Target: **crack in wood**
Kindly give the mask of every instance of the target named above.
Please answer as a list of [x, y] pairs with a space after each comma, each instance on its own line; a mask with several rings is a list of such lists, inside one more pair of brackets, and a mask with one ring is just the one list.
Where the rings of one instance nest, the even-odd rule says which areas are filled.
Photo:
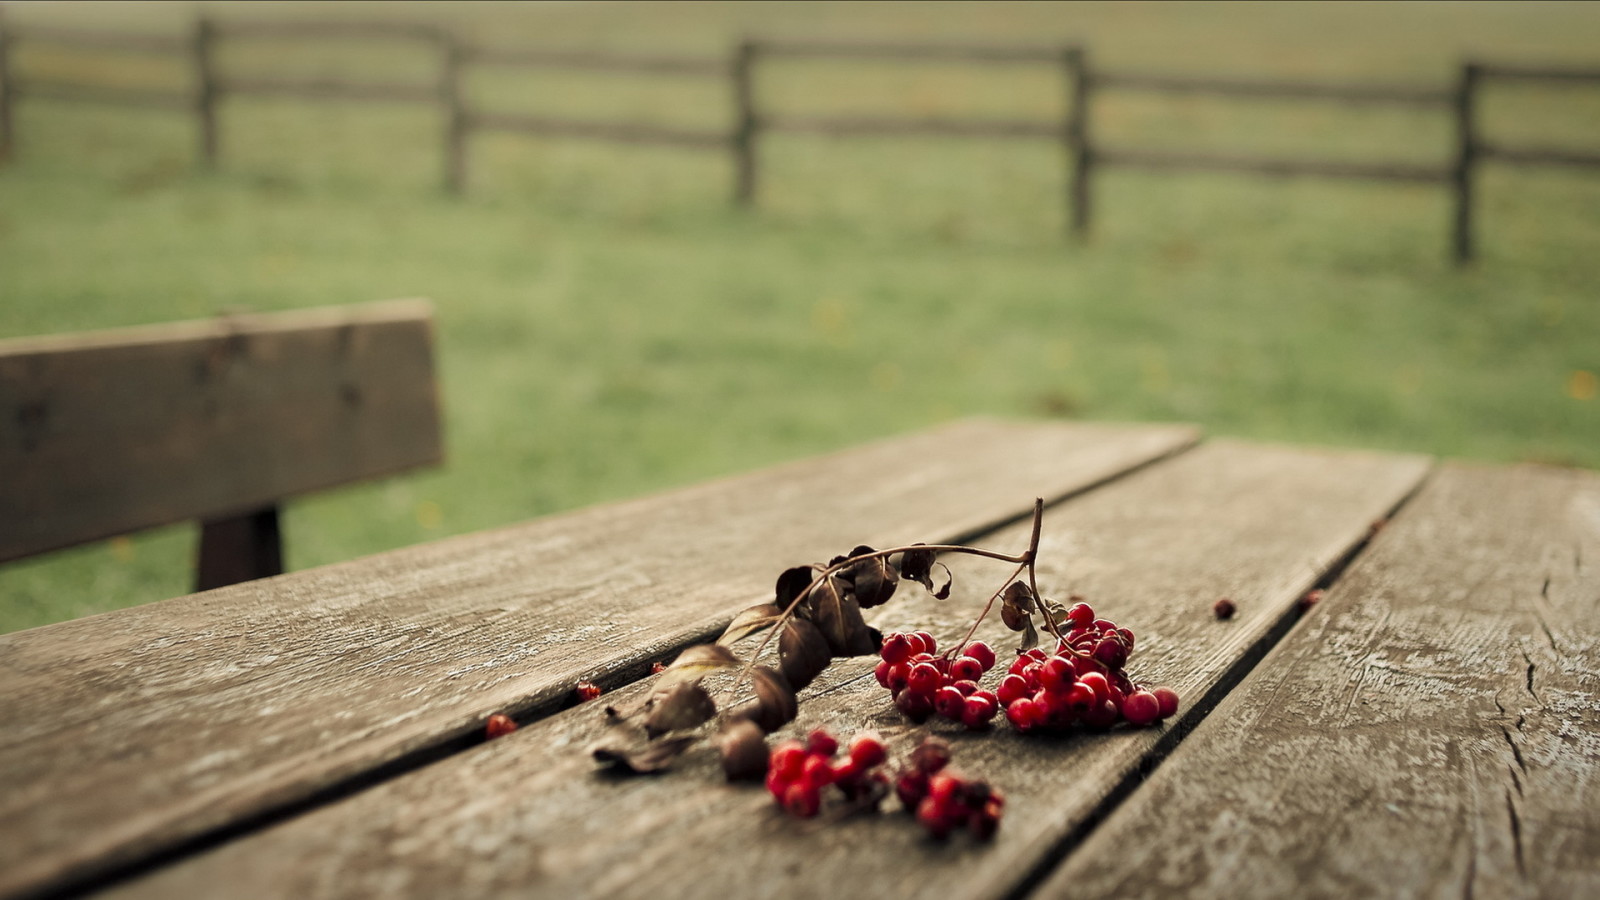
[[1501, 731], [1515, 758], [1518, 767], [1522, 772], [1526, 773], [1527, 767], [1519, 748], [1510, 735], [1508, 730], [1501, 726]]
[[1539, 704], [1540, 708], [1545, 708], [1545, 705], [1534, 687], [1535, 665], [1525, 649], [1520, 651], [1526, 663], [1526, 677], [1525, 686], [1528, 694]]
[[1511, 833], [1513, 840], [1515, 860], [1519, 874], [1526, 878], [1525, 862], [1521, 834], [1521, 827], [1520, 818], [1517, 812], [1514, 799], [1508, 789], [1505, 794]]

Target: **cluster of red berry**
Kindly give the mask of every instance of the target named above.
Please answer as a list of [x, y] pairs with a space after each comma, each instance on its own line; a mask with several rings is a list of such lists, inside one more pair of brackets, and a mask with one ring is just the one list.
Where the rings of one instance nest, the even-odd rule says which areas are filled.
[[936, 640], [926, 632], [886, 634], [880, 650], [881, 661], [875, 671], [878, 682], [893, 693], [896, 707], [914, 722], [921, 723], [934, 715], [960, 722], [973, 731], [986, 729], [1000, 708], [1001, 700], [995, 692], [981, 688], [977, 682], [996, 664], [995, 650], [982, 641], [965, 644], [957, 655], [936, 656]]
[[1179, 701], [1177, 693], [1163, 686], [1150, 690], [1134, 685], [1123, 668], [1134, 645], [1134, 633], [1096, 615], [1088, 603], [1078, 602], [1068, 609], [1063, 624], [1065, 629], [1053, 655], [1036, 647], [1018, 656], [996, 692], [1005, 705], [1007, 718], [1018, 731], [1061, 730], [1078, 723], [1094, 728], [1109, 728], [1121, 720], [1140, 727], [1175, 714]]
[[977, 839], [988, 840], [997, 832], [1005, 802], [1003, 794], [983, 780], [965, 778], [949, 768], [950, 748], [942, 739], [929, 736], [911, 753], [911, 766], [895, 779], [895, 791], [905, 808], [914, 812], [918, 821], [935, 838], [943, 839], [956, 829], [966, 827]]
[[978, 731], [987, 727], [1000, 708], [1017, 731], [1061, 730], [1079, 723], [1096, 728], [1109, 728], [1121, 720], [1140, 727], [1174, 715], [1180, 698], [1169, 688], [1144, 689], [1135, 685], [1123, 669], [1136, 641], [1133, 632], [1097, 615], [1087, 603], [1079, 602], [1070, 607], [1061, 621], [1062, 636], [1053, 653], [1036, 647], [1020, 654], [994, 692], [979, 686], [980, 677], [995, 665], [995, 653], [985, 642], [966, 643], [956, 655], [937, 656], [935, 639], [925, 632], [896, 633], [885, 636], [876, 673], [877, 681], [893, 694], [896, 707], [912, 721], [921, 723], [936, 713]]
[[790, 740], [777, 745], [769, 756], [766, 786], [777, 802], [790, 814], [803, 818], [814, 817], [821, 809], [824, 789], [831, 785], [839, 789], [847, 800], [855, 800], [875, 794], [886, 795], [889, 782], [888, 775], [877, 770], [887, 759], [887, 749], [878, 734], [868, 731], [859, 732], [852, 740], [845, 758], [834, 759], [840, 747], [838, 740], [826, 730], [818, 729], [811, 732], [806, 741]]

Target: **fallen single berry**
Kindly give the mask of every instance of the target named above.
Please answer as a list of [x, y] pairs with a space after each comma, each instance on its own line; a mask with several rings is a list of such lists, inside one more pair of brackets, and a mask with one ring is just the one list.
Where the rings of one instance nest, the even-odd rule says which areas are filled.
[[589, 681], [578, 681], [575, 687], [575, 691], [577, 698], [580, 702], [585, 702], [593, 700], [599, 697], [603, 692], [599, 686]]
[[1226, 596], [1217, 600], [1213, 605], [1213, 612], [1216, 618], [1220, 620], [1226, 620], [1231, 618], [1235, 613], [1237, 608], [1234, 602]]
[[486, 739], [494, 739], [518, 730], [518, 725], [508, 716], [499, 713], [489, 716], [486, 725]]

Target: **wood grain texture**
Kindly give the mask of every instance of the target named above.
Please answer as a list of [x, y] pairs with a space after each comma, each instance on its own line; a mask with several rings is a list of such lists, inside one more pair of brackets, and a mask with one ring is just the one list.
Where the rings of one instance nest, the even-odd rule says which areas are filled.
[[1046, 885], [1043, 895], [1085, 897], [1600, 897], [1600, 475], [1551, 469], [1450, 467], [1442, 471], [1387, 528], [1301, 627], [1286, 638]]
[[392, 762], [479, 733], [487, 713], [545, 711], [569, 699], [578, 678], [617, 683], [645, 673], [652, 661], [722, 628], [735, 611], [769, 596], [776, 572], [798, 561], [829, 557], [857, 542], [936, 540], [978, 532], [1027, 511], [1034, 496], [1059, 497], [1193, 444], [1195, 429], [1177, 426], [1106, 426], [972, 422], [645, 499], [602, 507], [0, 637], [0, 894], [74, 884], [272, 809], [284, 808]]
[[[899, 752], [932, 730], [952, 739], [958, 768], [988, 778], [1009, 795], [1005, 824], [994, 845], [931, 842], [900, 812], [830, 823], [796, 821], [778, 813], [761, 787], [726, 785], [710, 752], [693, 752], [673, 773], [622, 781], [597, 774], [585, 751], [604, 727], [599, 708], [574, 708], [440, 763], [125, 885], [116, 897], [200, 897], [224, 881], [244, 895], [269, 897], [464, 896], [638, 897], [773, 896], [789, 898], [1006, 896], [1124, 782], [1163, 739], [1163, 728], [1054, 738], [1020, 737], [1005, 727], [977, 736], [943, 724], [909, 727], [871, 676], [873, 658], [838, 660], [802, 696], [800, 717], [783, 735], [826, 726], [847, 737], [863, 725], [878, 728]], [[1190, 699], [1204, 692], [1292, 607], [1298, 595], [1421, 478], [1427, 464], [1419, 458], [1305, 451], [1222, 443], [1207, 445], [1046, 512], [1039, 579], [1046, 596], [1082, 592], [1104, 614], [1139, 632], [1131, 668], [1141, 678], [1173, 684]], [[991, 562], [952, 560], [958, 590], [942, 604], [910, 586], [874, 614], [884, 628], [930, 627], [943, 642], [956, 639], [1010, 567]], [[1014, 553], [1026, 545], [1028, 525], [1020, 524], [983, 539], [980, 545]], [[1238, 599], [1241, 614], [1230, 623], [1215, 620], [1210, 603], [1223, 592]], [[995, 621], [984, 628], [1001, 648], [1015, 638]], [[650, 689], [649, 681], [616, 693], [611, 702], [624, 703]]]
[[431, 305], [424, 301], [397, 301], [281, 314], [238, 317], [92, 333], [0, 341], [0, 451], [0, 562], [147, 527], [198, 518], [219, 518], [268, 506], [286, 497], [438, 462], [442, 455], [438, 402], [434, 380]]

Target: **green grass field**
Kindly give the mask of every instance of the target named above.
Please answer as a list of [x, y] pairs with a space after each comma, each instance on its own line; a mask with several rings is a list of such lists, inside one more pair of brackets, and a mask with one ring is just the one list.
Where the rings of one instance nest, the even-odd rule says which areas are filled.
[[[296, 569], [722, 475], [969, 415], [1202, 422], [1212, 434], [1600, 467], [1600, 346], [1600, 173], [1487, 169], [1482, 182], [1481, 263], [1459, 272], [1445, 262], [1448, 198], [1440, 187], [1111, 172], [1098, 183], [1096, 233], [1086, 246], [1062, 239], [1064, 159], [1049, 143], [773, 138], [762, 147], [764, 182], [757, 212], [731, 210], [729, 161], [719, 154], [501, 136], [475, 138], [468, 197], [441, 193], [438, 113], [428, 109], [236, 99], [223, 112], [224, 164], [214, 175], [194, 170], [194, 122], [182, 114], [22, 101], [17, 159], [0, 170], [0, 338], [413, 295], [437, 302], [449, 461], [442, 469], [293, 502], [286, 523], [289, 565]], [[1600, 4], [557, 4], [209, 5], [217, 17], [392, 16], [444, 21], [482, 42], [724, 54], [740, 33], [1083, 42], [1107, 68], [1447, 85], [1460, 57], [1600, 64]], [[1108, 94], [1094, 112], [1097, 134], [1123, 144], [1434, 162], [1447, 160], [1453, 136], [1444, 113]], [[762, 102], [785, 111], [1058, 117], [1065, 99], [1054, 71], [789, 62], [762, 71]], [[187, 524], [0, 568], [0, 632], [185, 593], [195, 527]], [[473, 101], [494, 108], [721, 127], [730, 120], [726, 84], [686, 79], [480, 71], [469, 82]], [[1600, 149], [1600, 88], [1501, 89], [1485, 98], [1486, 131], [1505, 140]], [[416, 46], [359, 50], [230, 47], [226, 70], [431, 78], [435, 61]], [[169, 31], [185, 27], [192, 3], [10, 5], [7, 20]], [[24, 47], [16, 66], [37, 75], [183, 87], [181, 66]]]

